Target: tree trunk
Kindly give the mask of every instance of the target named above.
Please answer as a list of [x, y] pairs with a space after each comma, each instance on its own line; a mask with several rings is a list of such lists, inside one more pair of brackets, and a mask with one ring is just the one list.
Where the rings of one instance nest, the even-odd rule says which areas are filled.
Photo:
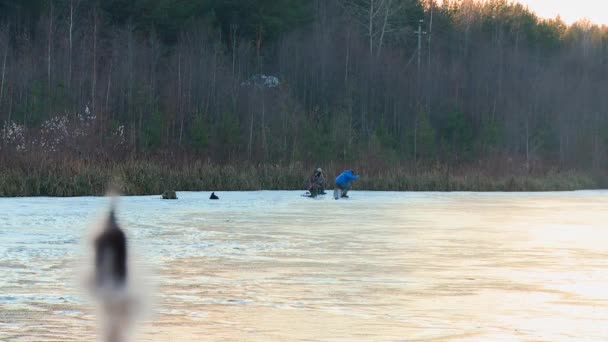
[[3, 58], [2, 67], [2, 72], [0, 86], [0, 110], [3, 101], [3, 97], [5, 84], [6, 70], [6, 64], [8, 52], [9, 44], [8, 38], [7, 40]]
[[236, 77], [235, 71], [236, 61], [236, 54], [237, 40], [236, 42], [237, 35], [238, 25], [234, 24], [231, 24], [230, 29], [231, 27], [231, 36], [230, 38], [232, 42], [232, 75], [235, 79]]
[[419, 114], [416, 114], [416, 116], [414, 124], [414, 164], [417, 165], [417, 144], [418, 118]]
[[54, 13], [53, 12], [54, 8], [53, 3], [51, 0], [50, 3], [49, 26], [48, 32], [48, 36], [47, 57], [47, 82], [49, 94], [48, 94], [50, 97], [51, 89], [51, 61], [52, 51], [53, 29], [53, 17]]
[[392, 0], [387, 0], [388, 2], [383, 6], [385, 6], [385, 10], [382, 28], [381, 31], [378, 44], [377, 57], [379, 57], [381, 53], [384, 37], [387, 27], [389, 15], [390, 9], [391, 11], [391, 6]]
[[350, 39], [351, 31], [350, 26], [347, 30], [346, 48], [345, 67], [345, 75], [344, 79], [345, 89], [349, 90], [348, 89], [349, 67], [350, 51]]
[[526, 118], [526, 124], [525, 122], [526, 128], [526, 163], [525, 168], [526, 166], [526, 172], [529, 172], [530, 166], [530, 157], [529, 138], [530, 138], [529, 131], [529, 120], [527, 116]]
[[110, 63], [108, 74], [108, 80], [106, 92], [105, 109], [105, 113], [110, 113], [109, 107], [109, 103], [111, 88], [112, 76], [113, 64], [114, 60], [111, 56]]
[[370, 0], [369, 19], [368, 25], [369, 45], [369, 50], [370, 60], [373, 56], [373, 30], [374, 10], [374, 1], [376, 0]]
[[92, 113], [96, 114], [96, 105], [95, 107], [96, 101], [95, 102], [96, 94], [96, 74], [97, 52], [97, 10], [95, 10], [93, 16], [94, 26], [93, 35], [92, 39], [93, 39], [92, 65], [91, 84], [91, 107]]
[[233, 79], [232, 94], [232, 111], [236, 114], [237, 107], [238, 89], [239, 84], [238, 81], [236, 69], [237, 41], [237, 34], [238, 26], [234, 23], [231, 27], [232, 32], [231, 36], [232, 42], [232, 75]]
[[177, 110], [180, 116], [180, 129], [178, 142], [178, 146], [181, 147], [182, 145], [183, 132], [184, 120], [184, 115], [183, 113], [181, 104], [182, 100], [182, 83], [181, 60], [181, 52], [178, 52], [178, 78], [177, 101]]
[[69, 29], [69, 38], [68, 61], [68, 72], [67, 83], [68, 91], [72, 90], [71, 89], [72, 71], [72, 60], [73, 38], [73, 27], [74, 5], [74, 0], [70, 0], [70, 6]]
[[267, 140], [266, 133], [266, 127], [265, 116], [266, 112], [265, 103], [265, 90], [263, 87], [261, 91], [262, 103], [262, 109], [261, 114], [262, 118], [261, 127], [262, 146], [265, 160], [267, 158], [268, 154]]
[[248, 160], [251, 161], [252, 155], [252, 149], [253, 135], [254, 115], [255, 111], [251, 109], [250, 108], [251, 114], [249, 132], [248, 152]]

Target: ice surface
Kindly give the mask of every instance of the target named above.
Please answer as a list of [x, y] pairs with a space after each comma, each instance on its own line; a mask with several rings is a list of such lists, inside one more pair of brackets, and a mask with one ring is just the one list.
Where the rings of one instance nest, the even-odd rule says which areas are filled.
[[[603, 341], [608, 339], [608, 219], [608, 192], [598, 191], [559, 193], [404, 193], [351, 191], [349, 199], [334, 200], [330, 193], [311, 200], [294, 191], [263, 191], [255, 192], [217, 192], [221, 200], [209, 201], [209, 192], [178, 192], [178, 201], [162, 201], [159, 196], [121, 197], [116, 215], [140, 264], [148, 268], [157, 287], [152, 315], [141, 327], [137, 341], [200, 340], [383, 340], [456, 340], [460, 341], [567, 340]], [[87, 251], [84, 240], [96, 219], [107, 209], [109, 199], [91, 197], [69, 198], [0, 198], [0, 340], [94, 340], [94, 310], [80, 290], [78, 280]]]

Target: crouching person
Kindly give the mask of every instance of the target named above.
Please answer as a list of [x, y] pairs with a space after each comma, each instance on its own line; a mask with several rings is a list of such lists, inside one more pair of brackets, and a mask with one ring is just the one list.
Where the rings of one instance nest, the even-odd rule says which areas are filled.
[[317, 168], [313, 173], [309, 179], [308, 185], [308, 189], [307, 189], [310, 193], [310, 197], [315, 197], [320, 194], [325, 194], [325, 179], [321, 168]]
[[360, 177], [351, 170], [346, 170], [340, 174], [336, 179], [336, 188], [334, 194], [335, 199], [341, 198], [348, 198], [347, 192], [352, 188], [351, 182], [356, 180]]

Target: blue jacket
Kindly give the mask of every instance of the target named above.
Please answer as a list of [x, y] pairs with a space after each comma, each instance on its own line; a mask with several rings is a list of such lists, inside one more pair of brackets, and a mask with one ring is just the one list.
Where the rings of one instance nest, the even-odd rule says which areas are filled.
[[348, 187], [349, 186], [351, 181], [356, 180], [360, 177], [356, 175], [354, 175], [352, 170], [346, 170], [340, 174], [336, 179], [336, 184], [341, 186]]

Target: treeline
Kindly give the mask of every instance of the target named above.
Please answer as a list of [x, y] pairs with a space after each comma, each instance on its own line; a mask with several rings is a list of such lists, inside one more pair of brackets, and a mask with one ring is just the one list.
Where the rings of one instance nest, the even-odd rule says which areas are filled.
[[381, 165], [507, 165], [504, 170], [600, 169], [607, 167], [608, 127], [608, 97], [603, 94], [608, 80], [608, 28], [583, 21], [568, 26], [558, 19], [542, 20], [523, 6], [503, 0], [475, 1], [359, 0], [0, 0], [0, 154], [30, 154], [104, 160], [173, 155], [221, 163], [363, 163]]

